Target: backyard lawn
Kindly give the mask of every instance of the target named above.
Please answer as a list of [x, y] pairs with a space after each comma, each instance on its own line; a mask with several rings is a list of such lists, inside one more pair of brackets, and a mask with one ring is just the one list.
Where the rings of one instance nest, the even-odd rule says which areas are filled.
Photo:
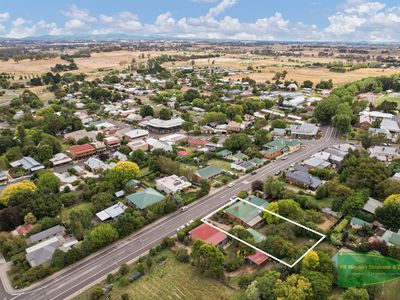
[[385, 95], [383, 96], [382, 96], [377, 99], [376, 100], [374, 104], [377, 106], [378, 105], [382, 103], [383, 101], [396, 102], [398, 106], [399, 109], [400, 107], [400, 96], [395, 96]]
[[69, 223], [69, 216], [72, 210], [77, 209], [92, 209], [92, 203], [88, 202], [84, 202], [67, 208], [64, 208], [61, 212], [61, 219], [62, 223], [67, 224]]
[[230, 167], [230, 162], [229, 162], [222, 160], [216, 159], [212, 159], [208, 161], [209, 166], [210, 165], [214, 165], [217, 166], [226, 171], [233, 171]]
[[[198, 275], [190, 264], [181, 263], [177, 262], [172, 253], [168, 252], [168, 258], [164, 261], [153, 265], [152, 269], [137, 281], [122, 288], [118, 283], [115, 283], [110, 296], [111, 299], [121, 299], [121, 294], [126, 293], [130, 295], [129, 299], [145, 300], [184, 299], [233, 299], [234, 295], [234, 291], [216, 280], [206, 278]], [[87, 292], [75, 298], [75, 300], [90, 300], [90, 293]]]

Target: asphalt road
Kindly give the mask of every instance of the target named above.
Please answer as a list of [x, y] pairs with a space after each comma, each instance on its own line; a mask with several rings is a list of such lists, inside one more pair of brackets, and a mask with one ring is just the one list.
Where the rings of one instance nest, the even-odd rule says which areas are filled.
[[105, 276], [116, 269], [122, 264], [140, 256], [154, 246], [160, 243], [164, 237], [175, 235], [176, 229], [192, 220], [201, 218], [227, 203], [231, 197], [236, 196], [240, 190], [250, 190], [252, 181], [265, 179], [267, 175], [272, 175], [278, 170], [287, 169], [291, 164], [308, 158], [315, 153], [339, 142], [336, 137], [334, 128], [324, 128], [324, 134], [321, 140], [303, 141], [304, 147], [299, 151], [290, 155], [286, 160], [278, 160], [258, 170], [256, 175], [247, 175], [238, 179], [233, 187], [222, 187], [211, 194], [191, 204], [185, 212], [179, 211], [169, 215], [158, 221], [143, 228], [125, 239], [121, 240], [106, 248], [52, 276], [35, 285], [29, 290], [19, 291], [15, 294], [7, 294], [2, 285], [0, 289], [0, 299], [55, 299], [59, 300], [68, 298], [77, 293], [86, 289], [89, 285]]

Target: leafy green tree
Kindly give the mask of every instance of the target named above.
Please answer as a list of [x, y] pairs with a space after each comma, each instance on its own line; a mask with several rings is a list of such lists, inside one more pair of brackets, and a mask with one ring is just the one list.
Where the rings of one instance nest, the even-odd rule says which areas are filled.
[[253, 281], [247, 288], [245, 293], [246, 299], [247, 300], [256, 300], [260, 299], [260, 292], [256, 281]]
[[345, 114], [337, 114], [339, 115], [335, 115], [333, 119], [333, 123], [334, 127], [336, 127], [341, 134], [346, 134], [350, 132], [352, 128], [351, 125], [351, 117]]
[[93, 203], [93, 208], [94, 212], [98, 212], [105, 209], [109, 207], [113, 204], [113, 199], [114, 199], [113, 195], [107, 192], [100, 192], [102, 193], [95, 194], [91, 199], [92, 205]]
[[320, 102], [319, 103], [314, 113], [314, 117], [319, 121], [323, 123], [330, 123], [333, 117], [336, 113], [336, 110], [338, 105], [338, 101], [337, 97], [333, 96], [332, 96], [325, 99]]
[[313, 293], [312, 286], [309, 280], [303, 276], [297, 274], [293, 274], [288, 276], [285, 281], [278, 279], [276, 283], [274, 291], [278, 299], [304, 300], [313, 299]]
[[75, 236], [79, 240], [83, 238], [85, 232], [90, 228], [91, 224], [92, 216], [92, 212], [88, 209], [73, 209], [70, 214], [69, 217], [70, 222], [69, 225], [71, 229], [71, 230]]
[[261, 299], [268, 300], [273, 300], [276, 298], [274, 292], [274, 288], [277, 281], [280, 277], [280, 273], [275, 271], [270, 270], [266, 272], [261, 276], [256, 279], [256, 283]]
[[159, 112], [159, 118], [162, 120], [170, 120], [172, 116], [172, 111], [168, 108], [162, 108]]
[[224, 142], [224, 147], [232, 151], [244, 151], [250, 147], [251, 145], [251, 141], [247, 134], [243, 133], [236, 133], [238, 134], [233, 134], [227, 138]]
[[301, 275], [307, 278], [311, 283], [315, 300], [326, 300], [331, 292], [332, 288], [332, 280], [328, 277], [321, 273], [316, 271], [306, 270], [302, 270]]
[[40, 190], [44, 190], [49, 191], [55, 193], [57, 193], [59, 188], [60, 183], [60, 179], [50, 171], [45, 171], [41, 172], [38, 177], [37, 185]]
[[224, 263], [224, 256], [220, 249], [215, 246], [216, 245], [210, 244], [206, 244], [199, 240], [198, 240], [193, 243], [191, 256], [193, 265], [197, 267], [200, 272], [209, 277], [218, 278], [222, 278], [224, 274], [223, 261]]
[[368, 190], [359, 190], [361, 191], [356, 191], [354, 194], [347, 198], [347, 199], [342, 205], [340, 209], [341, 212], [345, 215], [349, 215], [353, 216], [362, 209], [365, 204], [368, 200]]
[[258, 146], [262, 146], [267, 143], [271, 141], [272, 140], [272, 136], [268, 130], [262, 129], [260, 129], [255, 132], [254, 137], [255, 142]]
[[271, 127], [274, 128], [281, 128], [283, 129], [287, 127], [287, 122], [285, 120], [281, 119], [274, 119], [271, 123]]
[[120, 215], [116, 221], [115, 226], [116, 227], [120, 237], [123, 237], [128, 235], [132, 233], [136, 228], [135, 219], [133, 215], [129, 213], [122, 213], [124, 214]]
[[92, 229], [88, 236], [88, 240], [89, 240], [93, 248], [96, 249], [103, 247], [110, 244], [119, 238], [118, 233], [116, 229], [110, 224], [102, 223]]
[[376, 214], [377, 218], [380, 222], [388, 227], [398, 230], [400, 227], [400, 201], [396, 199], [399, 199], [398, 195], [392, 195], [385, 200], [383, 206], [376, 209]]
[[279, 209], [278, 204], [277, 202], [273, 202], [269, 204], [267, 208], [268, 211], [264, 211], [263, 216], [268, 224], [273, 224], [277, 223], [282, 219], [270, 213], [271, 212], [275, 212], [273, 213], [279, 214]]
[[285, 199], [277, 201], [278, 205], [279, 214], [290, 219], [299, 220], [303, 217], [304, 213], [299, 204], [295, 201], [291, 199]]
[[34, 214], [30, 212], [29, 213], [25, 215], [24, 220], [25, 224], [32, 224], [32, 225], [36, 223], [37, 221], [37, 220]]
[[154, 116], [154, 111], [152, 107], [152, 106], [149, 105], [145, 105], [141, 107], [140, 111], [140, 115], [143, 117], [150, 116]]
[[273, 199], [281, 199], [285, 190], [285, 184], [281, 181], [273, 176], [269, 176], [265, 181], [263, 186], [264, 190], [264, 192], [267, 196], [268, 198]]
[[63, 251], [57, 248], [53, 254], [52, 259], [52, 263], [51, 261], [52, 266], [57, 267], [55, 268], [62, 269], [65, 265], [66, 264], [65, 261], [66, 253]]

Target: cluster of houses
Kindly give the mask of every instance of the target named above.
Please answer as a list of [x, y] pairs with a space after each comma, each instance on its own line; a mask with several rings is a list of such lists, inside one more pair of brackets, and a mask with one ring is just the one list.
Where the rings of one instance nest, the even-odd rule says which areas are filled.
[[[261, 227], [265, 220], [260, 215], [262, 210], [254, 206], [243, 201], [237, 201], [224, 209], [224, 213], [234, 221], [244, 226], [248, 232], [252, 235], [256, 243], [261, 242], [267, 238], [255, 229]], [[204, 223], [189, 232], [189, 238], [193, 241], [200, 240], [206, 243], [210, 243], [221, 248], [228, 244], [228, 237], [225, 233], [206, 223]], [[246, 257], [247, 261], [252, 265], [256, 266], [260, 266], [268, 261], [269, 257], [260, 251], [256, 251], [255, 253]], [[243, 199], [257, 206], [265, 208], [269, 205], [268, 201], [253, 195]], [[215, 221], [208, 221], [212, 223]]]

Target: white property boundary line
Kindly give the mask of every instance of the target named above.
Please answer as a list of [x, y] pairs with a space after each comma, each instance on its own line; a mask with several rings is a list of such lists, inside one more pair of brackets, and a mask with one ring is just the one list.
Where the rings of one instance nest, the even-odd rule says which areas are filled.
[[[323, 234], [296, 222], [286, 218], [274, 212], [268, 210], [262, 207], [256, 205], [246, 200], [237, 197], [230, 200], [231, 201], [223, 206], [214, 211], [201, 219], [201, 221], [233, 238], [262, 253], [291, 268], [292, 268], [299, 262], [324, 239], [327, 236]], [[259, 209], [267, 212], [282, 219], [305, 229], [314, 233], [322, 237], [312, 246], [299, 258], [291, 265], [284, 261], [266, 252], [243, 240], [238, 238], [230, 233], [210, 223], [207, 219], [217, 212], [226, 207], [238, 201], [238, 200], [246, 203], [255, 207]]]

